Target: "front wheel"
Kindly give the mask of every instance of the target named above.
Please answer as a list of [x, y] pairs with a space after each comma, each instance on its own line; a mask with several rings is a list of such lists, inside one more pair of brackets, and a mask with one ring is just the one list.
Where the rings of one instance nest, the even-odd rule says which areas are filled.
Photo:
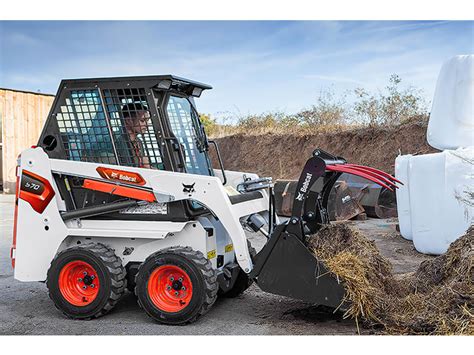
[[[230, 298], [234, 298], [239, 296], [245, 292], [253, 283], [253, 280], [249, 278], [247, 273], [246, 273], [240, 268], [233, 287], [228, 291], [222, 294], [223, 297]], [[251, 243], [247, 239], [247, 244], [252, 261], [254, 260], [257, 253], [255, 248], [252, 247]]]
[[218, 286], [216, 273], [211, 264], [201, 252], [194, 251], [191, 247], [171, 247], [152, 254], [140, 267], [135, 280], [136, 284], [135, 291], [139, 304], [149, 316], [160, 323], [176, 325], [189, 323], [193, 322], [208, 311], [214, 303], [217, 297]]

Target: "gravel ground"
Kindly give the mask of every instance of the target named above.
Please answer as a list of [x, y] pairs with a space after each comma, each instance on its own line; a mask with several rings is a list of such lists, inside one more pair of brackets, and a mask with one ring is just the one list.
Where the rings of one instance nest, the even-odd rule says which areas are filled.
[[[233, 299], [218, 299], [211, 311], [195, 323], [184, 326], [167, 326], [158, 324], [149, 318], [138, 306], [133, 295], [127, 292], [111, 313], [101, 318], [89, 321], [78, 321], [66, 319], [54, 306], [48, 296], [45, 283], [23, 283], [14, 279], [9, 256], [12, 235], [14, 195], [0, 195], [0, 334], [102, 334], [112, 335], [125, 334], [134, 335], [149, 334], [186, 335], [264, 335], [357, 334], [356, 324], [350, 320], [342, 320], [340, 314], [333, 314], [303, 302], [265, 293], [254, 285], [242, 295]], [[381, 236], [394, 229], [393, 225], [377, 221], [356, 222], [369, 232], [375, 229], [374, 236]], [[400, 249], [402, 257], [411, 261], [412, 266], [419, 263], [418, 257], [413, 256], [409, 244], [402, 241], [402, 245], [393, 245], [399, 238], [389, 238], [388, 243], [391, 250]], [[263, 240], [255, 235], [250, 235], [251, 242], [258, 250], [263, 246]], [[409, 271], [406, 266], [401, 272]]]

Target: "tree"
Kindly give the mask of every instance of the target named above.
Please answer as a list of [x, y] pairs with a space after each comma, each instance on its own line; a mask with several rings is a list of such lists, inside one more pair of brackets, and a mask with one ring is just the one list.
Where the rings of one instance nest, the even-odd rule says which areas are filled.
[[200, 114], [200, 119], [204, 127], [205, 131], [207, 135], [212, 136], [215, 132], [217, 128], [217, 124], [215, 120], [215, 119], [212, 118], [210, 114]]
[[400, 124], [411, 120], [414, 118], [427, 117], [427, 112], [426, 105], [421, 95], [421, 91], [411, 87], [404, 89], [400, 88], [401, 78], [396, 74], [392, 74], [389, 80], [389, 84], [386, 88], [386, 94], [380, 92], [377, 94], [371, 94], [362, 88], [355, 89], [356, 101], [354, 104], [355, 119], [361, 123], [367, 124], [371, 126], [382, 125], [390, 126]]
[[321, 92], [315, 104], [310, 107], [299, 112], [294, 116], [297, 120], [299, 122], [304, 125], [317, 126], [330, 126], [343, 124], [347, 117], [345, 96], [342, 97], [336, 100], [333, 92], [329, 90]]

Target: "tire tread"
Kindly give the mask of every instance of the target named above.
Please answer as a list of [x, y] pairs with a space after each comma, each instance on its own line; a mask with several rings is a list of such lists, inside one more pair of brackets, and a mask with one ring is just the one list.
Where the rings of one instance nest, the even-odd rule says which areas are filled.
[[[210, 261], [206, 258], [202, 252], [193, 250], [191, 247], [173, 246], [161, 250], [149, 256], [140, 267], [135, 277], [135, 284], [137, 284], [138, 277], [140, 274], [140, 270], [143, 265], [160, 254], [171, 253], [182, 256], [194, 263], [197, 268], [202, 275], [204, 280], [204, 301], [200, 307], [199, 311], [191, 318], [182, 323], [182, 325], [192, 323], [209, 311], [217, 298], [218, 287], [217, 274]], [[140, 308], [144, 309], [144, 308], [138, 296], [138, 287], [135, 285], [135, 293]], [[148, 312], [144, 312], [151, 318], [154, 319]]]
[[82, 244], [66, 249], [58, 253], [52, 261], [50, 266], [52, 266], [60, 256], [67, 252], [70, 252], [76, 250], [86, 250], [92, 253], [101, 260], [109, 272], [111, 279], [111, 289], [107, 301], [103, 307], [93, 315], [89, 317], [79, 317], [69, 314], [60, 308], [53, 299], [50, 289], [50, 283], [48, 282], [51, 278], [51, 267], [48, 271], [46, 283], [48, 287], [48, 294], [57, 309], [70, 319], [88, 320], [101, 317], [112, 310], [126, 290], [126, 274], [120, 258], [115, 254], [115, 250], [101, 243], [88, 243], [86, 244]]

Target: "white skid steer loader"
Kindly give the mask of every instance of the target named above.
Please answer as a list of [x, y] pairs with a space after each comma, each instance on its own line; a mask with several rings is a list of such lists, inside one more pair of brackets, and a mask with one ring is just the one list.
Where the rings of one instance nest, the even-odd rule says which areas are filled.
[[[211, 86], [169, 75], [157, 76], [63, 80], [61, 84], [37, 146], [24, 150], [18, 158], [14, 230], [11, 256], [16, 280], [46, 282], [50, 296], [57, 308], [72, 319], [90, 319], [103, 315], [112, 309], [127, 288], [135, 294], [141, 307], [156, 321], [168, 324], [190, 323], [208, 311], [219, 295], [232, 297], [241, 294], [254, 280], [262, 290], [333, 307], [340, 306], [345, 290], [306, 247], [306, 238], [329, 221], [326, 208], [330, 189], [342, 171], [363, 176], [390, 189], [396, 187], [397, 180], [376, 169], [350, 164], [321, 150], [316, 150], [306, 164], [299, 180], [291, 218], [281, 224], [275, 212], [272, 180], [254, 174], [224, 170], [216, 142], [208, 141], [193, 100]], [[258, 255], [247, 240], [244, 228], [263, 233], [268, 241]], [[209, 145], [215, 146], [220, 169], [213, 170], [209, 158]]]

